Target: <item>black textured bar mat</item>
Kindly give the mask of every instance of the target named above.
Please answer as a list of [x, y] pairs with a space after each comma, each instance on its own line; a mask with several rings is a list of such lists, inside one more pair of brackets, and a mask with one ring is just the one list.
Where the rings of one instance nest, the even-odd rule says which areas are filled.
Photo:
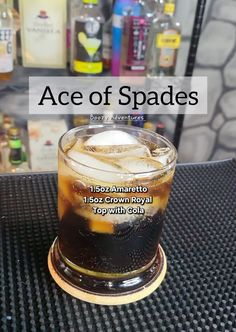
[[56, 174], [47, 174], [0, 176], [0, 300], [1, 320], [0, 331], [121, 331], [137, 332], [146, 331], [236, 331], [236, 161], [226, 161], [200, 165], [178, 166], [168, 210], [162, 243], [168, 259], [168, 271], [166, 279], [159, 289], [146, 299], [133, 304], [116, 307], [106, 307], [88, 304], [73, 298], [62, 291], [54, 282], [49, 274], [47, 266], [47, 257], [48, 251], [57, 233], [58, 224], [57, 215], [57, 189]]

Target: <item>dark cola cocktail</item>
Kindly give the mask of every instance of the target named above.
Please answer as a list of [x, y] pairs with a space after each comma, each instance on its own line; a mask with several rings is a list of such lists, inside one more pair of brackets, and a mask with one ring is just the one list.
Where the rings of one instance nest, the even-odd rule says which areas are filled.
[[159, 244], [164, 218], [164, 213], [167, 205], [175, 168], [176, 152], [172, 145], [164, 138], [151, 132], [139, 128], [126, 126], [87, 126], [71, 130], [61, 138], [59, 151], [58, 190], [59, 235], [54, 245], [54, 264], [60, 277], [70, 284], [89, 293], [107, 296], [112, 295], [121, 295], [142, 288], [154, 278], [161, 263], [161, 256]]

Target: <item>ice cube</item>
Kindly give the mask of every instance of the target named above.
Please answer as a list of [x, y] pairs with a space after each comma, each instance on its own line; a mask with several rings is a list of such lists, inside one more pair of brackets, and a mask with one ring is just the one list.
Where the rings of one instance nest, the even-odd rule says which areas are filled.
[[121, 167], [127, 170], [131, 173], [135, 174], [140, 173], [145, 173], [157, 171], [161, 169], [163, 167], [161, 163], [157, 161], [150, 158], [143, 158], [129, 157], [131, 158], [126, 158], [121, 160], [118, 162]]
[[130, 157], [151, 157], [151, 155], [150, 151], [147, 147], [147, 146], [140, 144], [131, 144], [127, 145], [105, 146], [96, 145], [98, 146], [91, 145], [83, 147], [88, 152], [98, 156], [115, 159], [120, 159]]
[[92, 136], [85, 142], [85, 146], [99, 146], [97, 145], [104, 146], [127, 145], [132, 144], [139, 144], [139, 141], [133, 136], [123, 131], [117, 130], [110, 130], [108, 131], [104, 131], [100, 133], [96, 134]]
[[68, 162], [68, 166], [70, 167], [77, 173], [90, 178], [104, 182], [112, 182], [116, 183], [118, 182], [122, 182], [122, 175], [119, 173], [127, 173], [129, 172], [121, 167], [122, 166], [117, 165], [111, 161], [110, 162], [106, 160], [101, 158], [99, 159], [94, 156], [74, 150], [73, 149], [68, 152], [68, 156], [71, 158]]
[[147, 216], [151, 217], [157, 213], [159, 211], [165, 211], [168, 201], [168, 195], [166, 195], [162, 197], [153, 197], [153, 203], [151, 204], [144, 204], [143, 207], [145, 209], [146, 215]]
[[155, 160], [160, 162], [161, 163], [165, 166], [170, 163], [173, 159], [174, 158], [174, 154], [173, 149], [172, 151], [169, 147], [165, 148], [161, 148], [159, 146], [156, 150], [152, 151], [152, 155]]

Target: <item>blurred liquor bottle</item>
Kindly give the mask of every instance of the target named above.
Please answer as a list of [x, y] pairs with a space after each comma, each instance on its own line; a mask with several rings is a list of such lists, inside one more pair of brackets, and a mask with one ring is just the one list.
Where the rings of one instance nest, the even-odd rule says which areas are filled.
[[72, 25], [72, 72], [76, 75], [85, 75], [90, 76], [99, 75], [103, 72], [102, 51], [102, 44], [103, 30], [104, 20], [103, 15], [99, 6], [99, 0], [83, 0], [81, 6], [79, 7], [78, 14], [73, 20]]
[[165, 135], [166, 127], [164, 123], [160, 121], [158, 121], [156, 127], [156, 133], [162, 136], [163, 136]]
[[[150, 31], [148, 46], [147, 57], [147, 64], [148, 68], [147, 72], [147, 76], [151, 77], [160, 76], [174, 76], [175, 70], [178, 51], [181, 41], [181, 30], [180, 23], [176, 22], [173, 16], [175, 12], [175, 1], [171, 0], [167, 0], [164, 5], [164, 12], [162, 16], [160, 9], [159, 13], [153, 21]], [[161, 3], [159, 9], [162, 8]]]
[[19, 34], [20, 28], [20, 17], [19, 13], [15, 8], [11, 7], [10, 7], [12, 12], [13, 20], [13, 52], [14, 64], [17, 65], [18, 63], [18, 46], [20, 49], [20, 43], [18, 43], [18, 42], [20, 38]]
[[82, 1], [83, 0], [67, 0], [67, 45], [68, 60], [70, 64], [70, 70], [73, 71], [73, 58], [72, 54], [73, 40], [72, 36], [74, 20], [79, 14], [79, 8], [81, 7]]
[[[21, 135], [22, 131], [18, 128], [15, 128], [15, 120], [11, 117], [0, 112], [0, 172], [21, 172], [28, 171], [29, 169], [27, 161], [27, 157], [25, 145], [23, 143]], [[15, 151], [15, 149], [19, 149], [19, 146], [21, 146], [21, 160], [18, 160], [17, 155], [18, 152]]]
[[76, 127], [87, 125], [89, 124], [90, 120], [89, 116], [83, 115], [74, 115], [73, 118], [73, 126]]
[[66, 42], [67, 54], [67, 58], [68, 64], [70, 61], [70, 56], [71, 40], [71, 12], [72, 0], [67, 0], [67, 17], [66, 34]]
[[106, 22], [108, 21], [111, 16], [112, 12], [113, 5], [114, 1], [110, 0], [100, 0], [99, 3], [99, 5], [101, 9], [103, 16]]
[[10, 155], [10, 161], [11, 165], [17, 166], [21, 164], [22, 162], [22, 142], [20, 136], [20, 130], [17, 128], [14, 127], [9, 129], [9, 137]]
[[2, 123], [1, 127], [6, 131], [7, 134], [9, 130], [9, 129], [14, 126], [15, 120], [14, 122], [14, 118], [5, 114], [4, 114], [2, 118]]
[[110, 8], [109, 7], [109, 1], [107, 1], [107, 6], [104, 6], [103, 9], [110, 12], [109, 13], [109, 15], [104, 25], [103, 36], [103, 64], [104, 70], [108, 71], [111, 70], [112, 60], [112, 22], [113, 18], [112, 13], [114, 6], [114, 2], [116, 1], [112, 1], [112, 4], [111, 9], [113, 9], [109, 11]]
[[154, 131], [155, 133], [156, 130], [155, 125], [150, 121], [148, 121], [144, 123], [144, 129], [151, 130], [149, 131]]
[[154, 18], [156, 14], [158, 4], [160, 0], [146, 0], [147, 11], [147, 15], [150, 17], [152, 18], [150, 19], [154, 19]]
[[145, 59], [147, 48], [148, 36], [151, 22], [151, 18], [149, 15], [149, 10], [147, 6], [145, 1], [137, 0], [133, 0], [131, 8], [129, 14], [124, 17], [124, 25], [122, 41], [121, 61], [121, 65], [120, 76], [146, 76], [146, 64]]
[[115, 76], [120, 76], [121, 59], [122, 45], [122, 40], [124, 25], [124, 20], [126, 16], [130, 13], [132, 5], [132, 0], [115, 0], [114, 9], [113, 7], [112, 28], [112, 75]]
[[7, 171], [14, 173], [19, 172], [17, 173], [29, 171], [29, 169], [26, 156], [23, 145], [21, 137], [21, 133], [19, 128], [18, 128], [13, 127], [9, 129], [9, 135], [8, 133], [9, 138], [10, 156], [9, 154], [10, 167]]
[[79, 11], [82, 4], [82, 0], [69, 0], [69, 15], [68, 13], [69, 21], [67, 27], [67, 47], [69, 47], [70, 51], [70, 56], [69, 54], [70, 60], [69, 58], [70, 64], [70, 71], [73, 72], [74, 51], [74, 44], [73, 39], [74, 41], [74, 34], [73, 36], [74, 30], [75, 18], [79, 16]]
[[9, 158], [10, 154], [10, 150], [9, 145], [8, 136], [6, 132], [2, 127], [0, 130], [0, 170], [1, 172], [5, 172], [9, 169], [10, 165]]
[[14, 33], [13, 24], [13, 19], [12, 12], [9, 6], [8, 5], [7, 0], [0, 0], [0, 80], [10, 80], [12, 76], [13, 68], [13, 61], [14, 57], [13, 52], [13, 37]]
[[23, 65], [24, 67], [47, 68], [66, 68], [67, 61], [66, 46], [66, 33], [67, 11], [67, 0], [19, 0], [19, 4], [21, 21], [21, 40]]
[[103, 38], [103, 64], [104, 70], [109, 70], [111, 69], [112, 57], [112, 15], [104, 25]]

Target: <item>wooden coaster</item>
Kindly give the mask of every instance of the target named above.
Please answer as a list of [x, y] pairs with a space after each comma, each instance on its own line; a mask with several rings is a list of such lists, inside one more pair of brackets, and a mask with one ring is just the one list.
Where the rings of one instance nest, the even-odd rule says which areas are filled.
[[54, 280], [64, 291], [68, 293], [74, 297], [87, 302], [95, 304], [106, 305], [119, 305], [132, 303], [142, 299], [146, 297], [155, 291], [159, 287], [163, 280], [165, 276], [167, 269], [167, 262], [165, 254], [161, 246], [159, 246], [160, 256], [160, 261], [159, 263], [161, 267], [157, 272], [157, 275], [146, 285], [131, 292], [115, 295], [111, 294], [107, 295], [96, 293], [92, 293], [72, 285], [68, 283], [63, 279], [61, 277], [53, 266], [51, 257], [53, 244], [49, 251], [48, 260], [48, 267], [51, 275]]

